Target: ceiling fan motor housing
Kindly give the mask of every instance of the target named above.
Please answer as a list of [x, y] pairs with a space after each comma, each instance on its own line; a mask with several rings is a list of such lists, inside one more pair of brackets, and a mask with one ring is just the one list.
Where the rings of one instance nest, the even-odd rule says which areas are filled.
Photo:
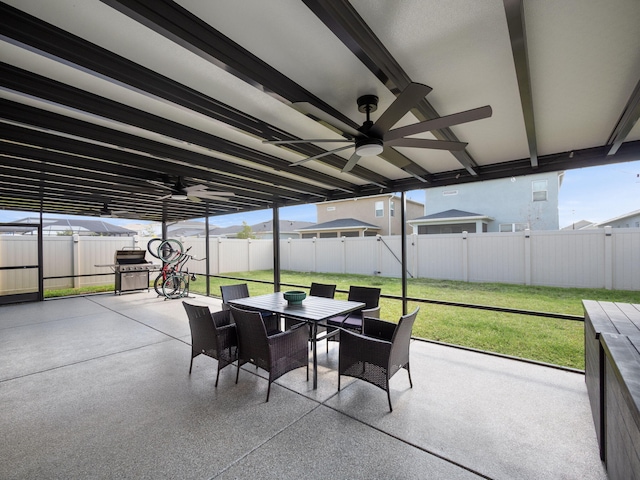
[[362, 113], [369, 113], [377, 111], [378, 101], [378, 97], [374, 95], [363, 95], [357, 99], [358, 111]]
[[372, 137], [358, 138], [355, 143], [356, 147], [355, 153], [362, 157], [379, 155], [383, 150], [383, 140], [378, 138]]

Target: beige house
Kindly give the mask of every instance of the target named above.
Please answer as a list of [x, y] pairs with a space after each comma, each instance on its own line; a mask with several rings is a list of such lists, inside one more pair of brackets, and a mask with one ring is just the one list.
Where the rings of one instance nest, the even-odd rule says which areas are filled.
[[[384, 235], [399, 235], [401, 231], [401, 197], [394, 195], [382, 194], [373, 196], [324, 202], [316, 204], [318, 224], [313, 225], [297, 230], [302, 238], [327, 238]], [[415, 219], [423, 215], [425, 205], [411, 200], [407, 200], [407, 220]], [[407, 232], [412, 232], [411, 227], [407, 226]]]

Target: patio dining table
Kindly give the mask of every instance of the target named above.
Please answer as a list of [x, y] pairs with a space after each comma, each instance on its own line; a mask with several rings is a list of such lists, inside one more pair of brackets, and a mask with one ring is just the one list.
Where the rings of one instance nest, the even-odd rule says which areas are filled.
[[228, 302], [239, 308], [251, 310], [268, 311], [291, 318], [300, 320], [310, 325], [313, 356], [313, 390], [317, 389], [317, 329], [318, 325], [335, 316], [348, 314], [365, 307], [365, 303], [312, 296], [306, 297], [301, 304], [290, 304], [284, 299], [282, 291], [274, 293], [237, 299]]

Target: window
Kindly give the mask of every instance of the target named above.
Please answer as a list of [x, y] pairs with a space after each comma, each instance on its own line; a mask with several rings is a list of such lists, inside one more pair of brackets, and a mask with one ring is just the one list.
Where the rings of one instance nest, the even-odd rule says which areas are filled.
[[443, 196], [451, 196], [456, 195], [458, 194], [458, 190], [446, 190], [444, 191], [443, 192]]
[[392, 201], [390, 201], [390, 216], [393, 217], [395, 216], [395, 203]]
[[341, 237], [358, 237], [360, 236], [360, 232], [356, 231], [342, 231], [344, 232], [340, 232], [338, 236]]
[[523, 231], [528, 228], [528, 224], [524, 223], [512, 223], [508, 224], [500, 224], [499, 227], [499, 231], [502, 232], [519, 232]]
[[335, 211], [336, 209], [336, 207], [334, 206], [327, 206], [326, 210], [329, 211]]
[[547, 201], [547, 180], [537, 180], [532, 182], [533, 201]]
[[375, 204], [375, 217], [383, 217], [384, 215], [384, 202], [382, 201], [376, 201]]

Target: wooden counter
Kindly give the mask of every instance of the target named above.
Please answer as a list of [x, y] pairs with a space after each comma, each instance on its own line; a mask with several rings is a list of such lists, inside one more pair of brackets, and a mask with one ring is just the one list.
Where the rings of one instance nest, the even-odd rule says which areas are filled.
[[585, 312], [585, 378], [600, 450], [601, 459], [605, 462], [609, 476], [612, 480], [621, 479], [640, 478], [640, 360], [640, 305], [583, 300]]

